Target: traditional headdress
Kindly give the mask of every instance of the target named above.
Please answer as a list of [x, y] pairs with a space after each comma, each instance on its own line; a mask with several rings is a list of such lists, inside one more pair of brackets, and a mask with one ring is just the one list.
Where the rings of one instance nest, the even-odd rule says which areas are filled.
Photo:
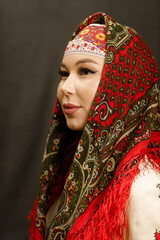
[[83, 29], [83, 30], [79, 32], [77, 36], [71, 41], [70, 40], [66, 48], [64, 55], [77, 54], [87, 54], [97, 56], [103, 58], [105, 58], [106, 50], [106, 27], [105, 25], [95, 24], [91, 24], [87, 26]]
[[[63, 148], [63, 143], [68, 141], [68, 136], [65, 118], [58, 100], [57, 99], [53, 115], [50, 131], [47, 139], [40, 179], [40, 191], [32, 215], [31, 239], [39, 240], [44, 239], [45, 233], [45, 222], [46, 214], [50, 206], [61, 193], [60, 200], [60, 204], [56, 216], [53, 218], [45, 239], [59, 239], [76, 240], [83, 239], [87, 240], [94, 239], [114, 239], [118, 240], [123, 239], [123, 235], [126, 224], [126, 217], [125, 215], [126, 205], [129, 198], [131, 186], [139, 170], [139, 163], [143, 160], [145, 155], [147, 155], [154, 169], [160, 172], [160, 116], [158, 104], [159, 99], [158, 78], [157, 64], [151, 51], [143, 40], [133, 29], [119, 24], [107, 15], [103, 13], [97, 13], [84, 20], [73, 34], [72, 40], [66, 50], [66, 55], [75, 52], [77, 48], [70, 48], [71, 44], [74, 44], [85, 30], [90, 29], [89, 25], [93, 23], [102, 24], [106, 26], [106, 51], [104, 68], [98, 89], [93, 102], [90, 114], [83, 132], [78, 141], [78, 146], [75, 145], [75, 153], [69, 157], [69, 154], [73, 143], [69, 144], [67, 148]], [[63, 179], [62, 165], [70, 159], [71, 166], [67, 175]], [[61, 154], [63, 151], [63, 158]]]

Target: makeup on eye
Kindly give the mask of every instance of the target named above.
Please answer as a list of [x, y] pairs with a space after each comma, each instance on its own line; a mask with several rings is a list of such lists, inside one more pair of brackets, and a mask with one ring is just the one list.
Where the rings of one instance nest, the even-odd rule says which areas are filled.
[[79, 70], [80, 75], [84, 75], [93, 74], [97, 72], [95, 71], [94, 71], [89, 68], [85, 67], [81, 67]]
[[[95, 71], [89, 68], [85, 67], [80, 67], [78, 71], [78, 73], [81, 75], [85, 75], [94, 74], [98, 71]], [[60, 74], [61, 79], [62, 77], [66, 78], [70, 75], [69, 74], [67, 71], [63, 70], [60, 69], [58, 72], [59, 76]]]
[[65, 78], [69, 76], [69, 73], [67, 71], [63, 70], [60, 69], [58, 72], [58, 73], [61, 78], [64, 77], [65, 77]]

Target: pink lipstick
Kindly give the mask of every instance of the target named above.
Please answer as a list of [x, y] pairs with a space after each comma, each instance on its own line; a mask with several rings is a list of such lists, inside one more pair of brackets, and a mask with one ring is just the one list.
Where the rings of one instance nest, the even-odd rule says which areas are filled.
[[69, 103], [65, 103], [63, 104], [64, 112], [65, 114], [69, 115], [73, 114], [78, 111], [81, 107], [81, 106], [76, 105]]

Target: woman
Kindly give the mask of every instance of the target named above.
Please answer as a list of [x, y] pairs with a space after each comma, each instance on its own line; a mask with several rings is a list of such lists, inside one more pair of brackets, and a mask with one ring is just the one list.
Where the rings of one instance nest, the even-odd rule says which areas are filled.
[[97, 13], [84, 20], [74, 33], [65, 51], [60, 71], [60, 81], [57, 92], [57, 98], [50, 129], [46, 144], [40, 179], [40, 190], [31, 216], [32, 222], [30, 239], [83, 239], [92, 240], [96, 239], [137, 240], [160, 239], [160, 225], [160, 188], [160, 106], [158, 106], [159, 97], [157, 64], [151, 51], [143, 40], [133, 29], [119, 24], [107, 15], [103, 13]]

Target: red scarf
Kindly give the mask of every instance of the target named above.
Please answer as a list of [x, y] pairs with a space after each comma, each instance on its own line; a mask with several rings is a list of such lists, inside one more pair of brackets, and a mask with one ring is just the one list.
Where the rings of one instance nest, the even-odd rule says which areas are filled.
[[[73, 38], [87, 25], [94, 23], [105, 24], [107, 32], [107, 47], [104, 67], [102, 75], [86, 126], [81, 136], [77, 147], [73, 154], [73, 163], [71, 158], [71, 163], [68, 174], [64, 182], [63, 192], [61, 193], [59, 209], [48, 231], [48, 239], [68, 239], [66, 240], [79, 239], [91, 240], [114, 239], [119, 240], [123, 239], [124, 230], [126, 226], [126, 218], [125, 213], [127, 201], [128, 201], [133, 180], [139, 172], [139, 163], [143, 161], [144, 155], [148, 156], [155, 170], [160, 171], [160, 108], [158, 105], [160, 95], [158, 87], [158, 75], [157, 64], [151, 51], [143, 40], [133, 29], [119, 24], [107, 15], [103, 13], [97, 13], [84, 20], [73, 34]], [[56, 187], [57, 186], [58, 176], [62, 176], [61, 166], [65, 159], [60, 153], [63, 149], [63, 141], [67, 141], [69, 137], [64, 116], [57, 99], [53, 115], [50, 131], [47, 139], [40, 179], [40, 190], [31, 216], [32, 220], [30, 240], [41, 240], [45, 238], [45, 218], [49, 207], [60, 194]], [[79, 133], [75, 139], [79, 139]]]

